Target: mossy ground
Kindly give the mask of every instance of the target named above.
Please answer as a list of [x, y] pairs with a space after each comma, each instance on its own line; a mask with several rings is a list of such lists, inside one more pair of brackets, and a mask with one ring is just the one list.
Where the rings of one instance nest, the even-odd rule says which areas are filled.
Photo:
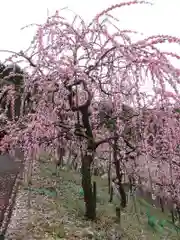
[[[134, 201], [130, 201], [126, 209], [122, 211], [121, 218], [121, 223], [118, 224], [115, 213], [115, 209], [119, 204], [118, 199], [114, 199], [113, 203], [109, 203], [108, 187], [107, 180], [103, 180], [99, 177], [94, 177], [94, 179], [97, 183], [97, 219], [95, 222], [87, 221], [83, 218], [84, 212], [84, 203], [82, 198], [79, 193], [81, 186], [81, 179], [79, 174], [67, 169], [57, 171], [59, 176], [54, 175], [55, 165], [41, 158], [40, 165], [40, 171], [37, 173], [32, 182], [32, 189], [35, 189], [31, 193], [31, 203], [29, 219], [26, 231], [26, 239], [36, 239], [51, 240], [66, 239], [70, 240], [77, 239], [93, 239], [102, 240], [109, 239], [138, 240], [145, 239], [149, 240], [164, 239], [173, 240], [178, 238], [176, 231], [171, 228], [170, 224], [166, 224], [164, 229], [161, 231], [150, 227], [147, 222], [146, 210], [149, 209], [151, 214], [158, 219], [169, 219], [168, 215], [163, 214], [160, 210], [154, 208], [146, 205], [146, 202], [135, 200], [138, 214], [137, 217], [134, 205]], [[41, 193], [35, 190], [41, 188], [47, 189], [46, 194], [39, 194]], [[56, 191], [56, 196], [48, 196], [49, 191]], [[18, 240], [24, 239], [19, 236]]]

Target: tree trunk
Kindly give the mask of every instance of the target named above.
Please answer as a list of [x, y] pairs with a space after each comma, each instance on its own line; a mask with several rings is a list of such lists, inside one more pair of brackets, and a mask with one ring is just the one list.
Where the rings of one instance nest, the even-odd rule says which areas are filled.
[[111, 203], [113, 200], [113, 187], [111, 185], [110, 191], [110, 195], [109, 202]]
[[175, 219], [173, 207], [172, 210], [170, 211], [171, 213], [171, 217], [173, 225], [175, 223]]
[[[60, 145], [57, 147], [57, 162], [56, 163], [57, 167], [63, 167], [64, 164], [63, 159], [64, 155], [65, 157], [65, 148]], [[60, 143], [61, 145], [61, 142]]]
[[119, 190], [118, 188], [121, 198], [121, 207], [124, 208], [126, 207], [127, 203], [126, 195], [122, 182], [122, 176], [120, 164], [120, 159], [118, 159], [117, 152], [117, 144], [118, 136], [116, 132], [116, 129], [114, 133], [115, 134], [115, 138], [113, 146], [113, 155], [116, 172], [116, 174], [118, 182]]
[[111, 149], [109, 149], [110, 151], [109, 161], [108, 166], [108, 193], [111, 194], [111, 187], [112, 189], [111, 183], [112, 179], [111, 178]]
[[161, 210], [164, 214], [164, 203], [162, 198], [160, 196], [160, 202]]
[[86, 211], [85, 209], [85, 215], [88, 219], [93, 220], [95, 220], [96, 216], [96, 203], [93, 191], [91, 180], [91, 172], [90, 167], [93, 160], [91, 155], [86, 154], [82, 159], [82, 167], [81, 171], [82, 177], [82, 185], [84, 192], [84, 198]]

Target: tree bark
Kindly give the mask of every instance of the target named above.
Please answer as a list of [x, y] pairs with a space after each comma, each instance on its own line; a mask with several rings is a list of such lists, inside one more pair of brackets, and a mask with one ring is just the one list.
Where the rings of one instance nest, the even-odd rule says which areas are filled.
[[126, 195], [122, 182], [122, 176], [120, 164], [120, 160], [118, 159], [117, 152], [118, 147], [117, 146], [118, 136], [116, 132], [116, 128], [114, 131], [115, 131], [114, 134], [115, 134], [115, 138], [113, 146], [113, 155], [114, 161], [116, 172], [116, 174], [118, 182], [119, 190], [118, 188], [121, 198], [121, 207], [124, 208], [126, 207], [127, 203]]
[[96, 206], [95, 198], [93, 192], [91, 180], [91, 172], [90, 167], [93, 160], [91, 155], [88, 155], [88, 153], [83, 157], [82, 162], [82, 167], [81, 171], [82, 175], [82, 185], [84, 192], [84, 196], [85, 206], [86, 210], [85, 215], [88, 219], [93, 220], [96, 218]]

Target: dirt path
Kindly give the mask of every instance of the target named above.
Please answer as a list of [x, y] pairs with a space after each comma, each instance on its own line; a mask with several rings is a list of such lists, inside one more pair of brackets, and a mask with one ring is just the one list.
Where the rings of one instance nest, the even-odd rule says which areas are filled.
[[[27, 170], [29, 166], [29, 164], [25, 162], [24, 178], [22, 183], [19, 187], [19, 191], [18, 191], [14, 208], [11, 218], [6, 234], [6, 239], [9, 240], [15, 240], [13, 239], [20, 240], [32, 240], [34, 239], [30, 237], [32, 236], [27, 236], [28, 228], [27, 230], [28, 220], [30, 216], [30, 210], [28, 206], [28, 190], [27, 192], [24, 188], [24, 179], [26, 179], [27, 174]], [[37, 162], [34, 161], [33, 166], [33, 172], [36, 172], [36, 174], [38, 170], [38, 166]]]
[[[11, 219], [6, 235], [6, 236], [8, 240], [14, 239], [18, 240], [23, 239], [25, 239], [22, 237], [26, 235], [26, 226], [28, 219], [28, 211], [27, 207], [28, 197], [28, 193], [24, 191], [22, 186], [21, 186], [17, 195], [15, 206]], [[21, 234], [21, 239], [20, 237]]]

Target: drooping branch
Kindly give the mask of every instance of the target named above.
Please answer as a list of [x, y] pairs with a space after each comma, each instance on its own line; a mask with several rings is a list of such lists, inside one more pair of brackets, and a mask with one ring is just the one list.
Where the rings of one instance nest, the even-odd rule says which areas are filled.
[[110, 141], [115, 139], [115, 137], [108, 137], [110, 138], [106, 138], [102, 140], [100, 140], [95, 142], [95, 148], [96, 148], [100, 145], [104, 143], [109, 143]]
[[[114, 137], [108, 137], [110, 138], [101, 139], [103, 140], [96, 141], [92, 144], [94, 145], [93, 148], [96, 149], [102, 144], [107, 143], [108, 143], [112, 140], [114, 140]], [[76, 131], [75, 134], [75, 135], [83, 137], [87, 139], [89, 139], [89, 137], [84, 133]]]
[[106, 57], [108, 53], [116, 49], [116, 46], [115, 46], [111, 48], [106, 51], [98, 60], [94, 65], [91, 65], [89, 66], [87, 71], [86, 72], [86, 73], [88, 76], [91, 71], [96, 69], [101, 61]]

